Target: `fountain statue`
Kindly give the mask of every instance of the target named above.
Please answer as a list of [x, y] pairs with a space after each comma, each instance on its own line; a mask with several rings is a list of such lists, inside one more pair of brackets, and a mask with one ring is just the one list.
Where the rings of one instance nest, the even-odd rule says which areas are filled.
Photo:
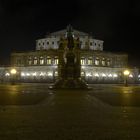
[[59, 58], [58, 71], [59, 77], [55, 84], [54, 83], [54, 88], [72, 89], [87, 89], [87, 85], [80, 77], [81, 72], [80, 63], [80, 43], [79, 38], [75, 39], [74, 36], [72, 27], [70, 25], [67, 27], [67, 31], [66, 38], [62, 38], [60, 41], [59, 50]]

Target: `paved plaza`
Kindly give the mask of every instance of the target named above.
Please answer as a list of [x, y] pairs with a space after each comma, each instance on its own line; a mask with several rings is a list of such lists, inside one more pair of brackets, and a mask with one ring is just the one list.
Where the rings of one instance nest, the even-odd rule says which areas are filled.
[[49, 85], [45, 84], [17, 84], [13, 85], [7, 84], [8, 85], [1, 84], [0, 87], [0, 140], [128, 140], [139, 140], [140, 138], [140, 86], [138, 85], [125, 87], [122, 85], [88, 85], [92, 88], [89, 90], [52, 90], [48, 89]]

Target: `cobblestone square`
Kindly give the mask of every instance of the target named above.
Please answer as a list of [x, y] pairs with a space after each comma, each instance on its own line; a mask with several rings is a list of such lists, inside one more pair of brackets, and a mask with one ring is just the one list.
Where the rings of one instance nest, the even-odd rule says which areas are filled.
[[91, 90], [49, 90], [47, 84], [18, 84], [16, 85], [0, 85], [0, 140], [94, 140], [92, 139], [99, 140], [114, 140], [136, 139], [140, 140], [140, 86], [132, 86], [125, 87], [122, 85], [90, 85]]

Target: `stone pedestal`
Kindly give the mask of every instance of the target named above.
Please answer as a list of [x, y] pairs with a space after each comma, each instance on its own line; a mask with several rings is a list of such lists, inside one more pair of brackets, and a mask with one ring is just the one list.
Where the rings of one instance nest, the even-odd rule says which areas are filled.
[[81, 81], [80, 74], [80, 63], [74, 60], [78, 60], [79, 59], [75, 59], [75, 54], [71, 51], [69, 51], [66, 56], [66, 62], [62, 67], [61, 65], [61, 70], [60, 70], [61, 72], [59, 80], [55, 83], [54, 88], [72, 89], [87, 89], [87, 85], [82, 79]]

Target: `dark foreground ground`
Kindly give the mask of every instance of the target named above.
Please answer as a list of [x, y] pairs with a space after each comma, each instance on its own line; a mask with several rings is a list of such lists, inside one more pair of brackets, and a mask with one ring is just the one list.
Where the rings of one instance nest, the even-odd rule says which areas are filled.
[[48, 85], [44, 84], [22, 84], [18, 85], [0, 85], [0, 140], [128, 140], [139, 140], [140, 138], [140, 86], [131, 86], [127, 87], [116, 85], [89, 85], [93, 88], [90, 90], [49, 90]]

